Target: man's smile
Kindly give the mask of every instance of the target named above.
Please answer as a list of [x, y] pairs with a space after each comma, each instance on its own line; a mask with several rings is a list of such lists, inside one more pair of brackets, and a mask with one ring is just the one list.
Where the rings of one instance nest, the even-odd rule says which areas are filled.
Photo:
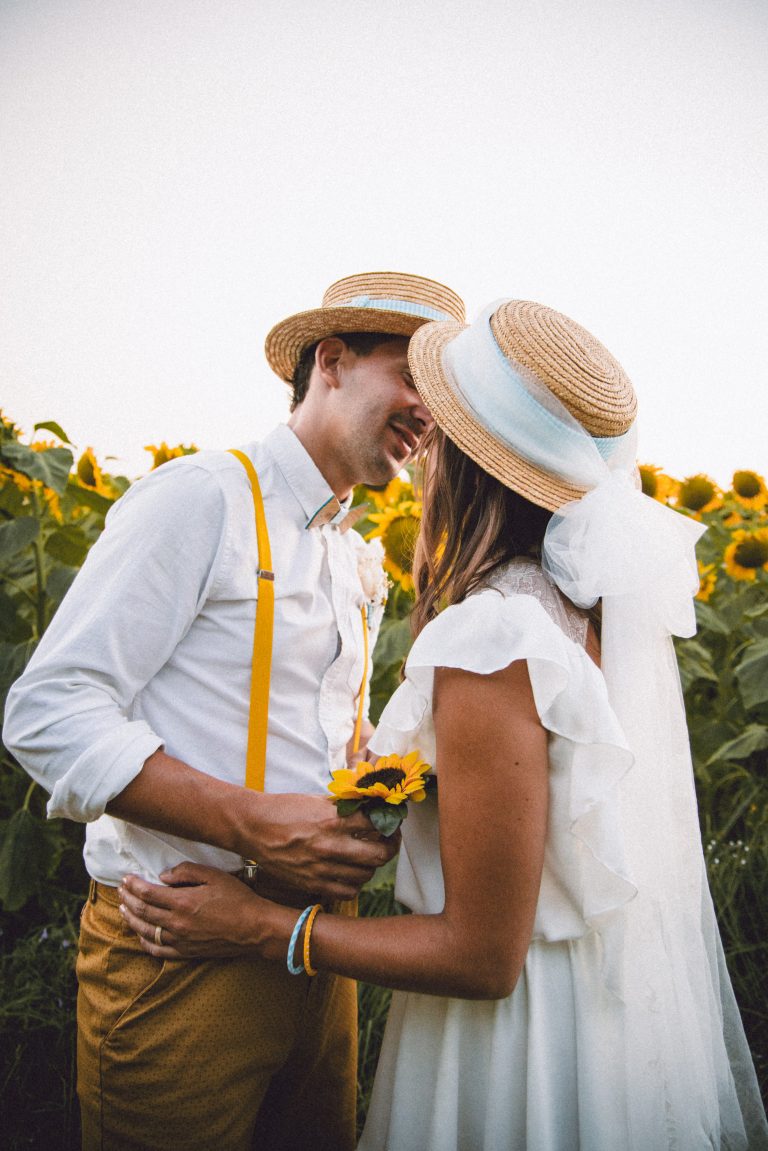
[[418, 446], [421, 436], [421, 432], [414, 429], [405, 421], [391, 419], [388, 426], [394, 433], [400, 445], [400, 450], [399, 454], [405, 457], [412, 455]]

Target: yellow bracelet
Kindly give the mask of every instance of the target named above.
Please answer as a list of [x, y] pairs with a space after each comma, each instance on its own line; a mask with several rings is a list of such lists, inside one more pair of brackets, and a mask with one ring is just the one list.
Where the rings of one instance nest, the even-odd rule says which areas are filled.
[[317, 970], [311, 966], [310, 957], [310, 939], [314, 921], [318, 913], [322, 908], [322, 904], [316, 904], [312, 908], [306, 922], [303, 946], [303, 963], [306, 974], [311, 977], [317, 975]]

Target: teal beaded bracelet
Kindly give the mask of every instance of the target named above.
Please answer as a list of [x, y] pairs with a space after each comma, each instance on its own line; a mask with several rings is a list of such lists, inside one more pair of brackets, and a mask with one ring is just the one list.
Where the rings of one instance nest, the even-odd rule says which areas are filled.
[[305, 970], [303, 962], [296, 964], [293, 962], [293, 958], [297, 941], [302, 928], [313, 909], [314, 903], [302, 911], [295, 925], [288, 944], [287, 961], [287, 967], [289, 972], [293, 975], [303, 974]]

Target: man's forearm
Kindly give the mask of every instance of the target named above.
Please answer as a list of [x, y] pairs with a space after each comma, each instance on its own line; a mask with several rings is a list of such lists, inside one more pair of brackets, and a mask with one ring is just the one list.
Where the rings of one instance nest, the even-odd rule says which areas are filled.
[[217, 846], [241, 855], [246, 854], [260, 815], [258, 810], [260, 795], [208, 775], [159, 750], [146, 760], [142, 769], [123, 791], [106, 805], [108, 814], [150, 829]]

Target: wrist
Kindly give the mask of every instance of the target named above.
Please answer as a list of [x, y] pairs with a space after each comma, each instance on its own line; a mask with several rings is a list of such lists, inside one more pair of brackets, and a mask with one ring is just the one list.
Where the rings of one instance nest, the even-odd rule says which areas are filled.
[[258, 896], [254, 896], [258, 901], [258, 906], [249, 931], [250, 944], [263, 959], [276, 960], [285, 963], [288, 945], [300, 911], [296, 909], [285, 907]]
[[237, 793], [228, 808], [229, 829], [228, 827], [229, 848], [244, 859], [261, 862], [263, 848], [262, 829], [266, 820], [265, 807], [269, 807], [268, 798], [262, 793], [243, 788], [237, 788]]

